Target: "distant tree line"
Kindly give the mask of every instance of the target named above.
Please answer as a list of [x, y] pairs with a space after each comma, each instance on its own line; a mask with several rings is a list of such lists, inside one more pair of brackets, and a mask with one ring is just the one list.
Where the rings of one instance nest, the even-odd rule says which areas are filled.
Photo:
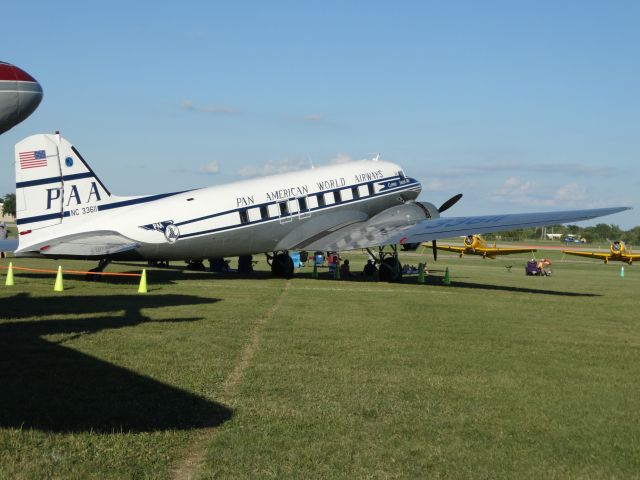
[[541, 227], [487, 234], [483, 236], [489, 240], [499, 239], [504, 240], [533, 240], [547, 239], [545, 233], [549, 233], [560, 234], [560, 238], [554, 241], [561, 242], [569, 235], [579, 239], [584, 238], [589, 243], [596, 243], [619, 240], [621, 240], [628, 244], [640, 245], [640, 225], [626, 231], [621, 229], [618, 225], [600, 223], [596, 225], [588, 227], [582, 227], [575, 225], [557, 225], [541, 228]]
[[2, 214], [7, 215], [16, 216], [16, 197], [15, 193], [9, 193], [4, 196], [2, 206]]

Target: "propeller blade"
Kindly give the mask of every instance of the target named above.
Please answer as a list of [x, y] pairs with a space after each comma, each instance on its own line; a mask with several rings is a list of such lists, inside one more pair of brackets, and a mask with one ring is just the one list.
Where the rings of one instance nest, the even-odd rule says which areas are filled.
[[434, 261], [437, 261], [437, 251], [436, 241], [434, 240], [432, 240], [432, 246]]
[[439, 214], [445, 211], [451, 207], [461, 199], [463, 195], [464, 194], [460, 193], [452, 197], [448, 200], [443, 203], [438, 210]]

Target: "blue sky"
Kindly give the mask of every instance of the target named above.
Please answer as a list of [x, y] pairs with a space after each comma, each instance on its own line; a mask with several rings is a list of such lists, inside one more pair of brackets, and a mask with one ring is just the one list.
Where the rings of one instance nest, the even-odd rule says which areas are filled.
[[13, 145], [24, 136], [57, 130], [74, 143], [108, 187], [118, 195], [148, 194], [218, 184], [251, 176], [373, 156], [374, 152], [403, 166], [407, 174], [423, 181], [422, 199], [438, 204], [460, 191], [466, 196], [447, 214], [468, 215], [627, 205], [635, 210], [601, 219], [626, 229], [640, 224], [640, 2], [553, 1], [359, 2], [115, 2], [106, 3], [58, 1], [10, 2], [3, 6], [3, 30], [0, 59], [22, 67], [42, 83], [45, 98], [32, 117], [0, 137], [0, 194], [14, 190]]

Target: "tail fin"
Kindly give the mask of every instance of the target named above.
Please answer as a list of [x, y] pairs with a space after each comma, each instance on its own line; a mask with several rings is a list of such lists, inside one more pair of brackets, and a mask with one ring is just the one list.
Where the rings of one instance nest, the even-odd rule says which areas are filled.
[[85, 161], [73, 145], [57, 134], [39, 134], [27, 137], [15, 145], [16, 195], [16, 222], [20, 233], [53, 226], [60, 224], [65, 217], [72, 217], [79, 214], [79, 209], [93, 208], [109, 199], [111, 194]]

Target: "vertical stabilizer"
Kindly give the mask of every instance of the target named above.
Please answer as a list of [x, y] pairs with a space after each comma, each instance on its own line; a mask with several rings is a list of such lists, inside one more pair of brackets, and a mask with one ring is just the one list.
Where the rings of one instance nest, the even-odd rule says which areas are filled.
[[53, 226], [92, 210], [109, 198], [111, 194], [72, 145], [58, 134], [39, 134], [26, 138], [15, 145], [16, 192], [16, 221], [20, 232], [36, 230]]

